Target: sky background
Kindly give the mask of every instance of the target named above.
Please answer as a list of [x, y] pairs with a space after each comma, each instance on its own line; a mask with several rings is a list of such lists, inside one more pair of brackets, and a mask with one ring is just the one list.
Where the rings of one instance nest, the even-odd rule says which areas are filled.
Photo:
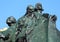
[[17, 20], [24, 15], [26, 11], [26, 7], [31, 4], [32, 5], [34, 6], [35, 4], [40, 2], [40, 4], [41, 2], [44, 10], [43, 13], [48, 13], [52, 15], [56, 14], [54, 15], [56, 15], [58, 19], [57, 18], [56, 26], [58, 29], [59, 31], [60, 29], [60, 0], [0, 0], [0, 28], [8, 27], [6, 23], [6, 19], [10, 16], [14, 16], [16, 19]]

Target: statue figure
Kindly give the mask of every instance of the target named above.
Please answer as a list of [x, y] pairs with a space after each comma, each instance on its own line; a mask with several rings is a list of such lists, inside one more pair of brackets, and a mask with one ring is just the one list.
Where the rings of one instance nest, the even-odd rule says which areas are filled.
[[[38, 3], [35, 5], [35, 9], [34, 14], [36, 18], [35, 19], [35, 24], [34, 22], [33, 26], [29, 27], [34, 29], [30, 31], [32, 32], [29, 33], [29, 35], [27, 35], [29, 41], [27, 42], [41, 42], [39, 41], [44, 42], [46, 42], [46, 38], [45, 40], [46, 36], [46, 28], [49, 26], [46, 25], [48, 20], [48, 19], [42, 16], [42, 10], [43, 12], [42, 4]], [[46, 15], [46, 17], [47, 17], [47, 16]], [[31, 23], [32, 23], [32, 22], [31, 21]], [[43, 39], [44, 39], [44, 40], [43, 41]]]
[[[32, 38], [31, 36], [32, 36], [31, 34], [32, 34], [33, 31], [35, 29], [36, 24], [39, 24], [40, 21], [38, 22], [37, 18], [39, 17], [40, 20], [40, 14], [42, 14], [43, 9], [42, 8], [38, 8], [38, 7], [42, 7], [40, 4], [36, 6], [35, 8], [31, 6], [31, 5], [27, 7], [27, 11], [26, 14], [24, 15], [25, 16], [19, 19], [17, 24], [19, 28], [21, 28], [21, 24], [22, 24], [22, 29], [20, 29], [21, 32], [20, 32], [20, 35], [26, 35], [26, 36], [23, 36], [19, 38], [26, 37], [27, 40], [27, 42], [30, 42], [30, 38]], [[21, 33], [22, 32], [22, 34]], [[42, 15], [41, 16], [42, 16]], [[37, 17], [37, 18], [36, 17]], [[26, 30], [25, 29], [26, 29]], [[25, 30], [25, 31], [24, 30]], [[19, 37], [19, 36], [18, 36]], [[19, 40], [18, 40], [19, 41]]]
[[[8, 38], [9, 39], [12, 39], [10, 37], [12, 32], [13, 34], [15, 28], [14, 27], [14, 26], [16, 22], [16, 19], [12, 16], [11, 16], [7, 18], [6, 23], [8, 24], [9, 28], [5, 31], [0, 34], [0, 38], [4, 40], [3, 41], [8, 42]], [[10, 34], [10, 32], [11, 32], [11, 33]], [[13, 29], [13, 28], [14, 28], [14, 29]], [[6, 41], [6, 40], [7, 40], [7, 41]]]
[[[20, 25], [17, 27], [20, 28], [22, 28], [20, 33], [21, 36], [21, 32], [22, 32], [24, 36], [20, 37], [23, 38], [21, 37], [26, 38], [26, 36], [25, 33], [26, 35], [27, 28], [28, 28], [32, 25], [32, 21], [33, 17], [34, 7], [31, 5], [29, 5], [26, 10], [27, 11], [25, 15], [23, 15], [25, 16], [19, 19], [18, 20], [18, 24], [16, 25]], [[25, 32], [24, 34], [24, 30], [25, 28]], [[25, 42], [27, 42], [26, 40]], [[21, 26], [22, 26], [23, 27], [21, 27]], [[18, 41], [19, 41], [19, 40], [18, 39]], [[24, 40], [23, 39], [23, 41], [24, 41]]]
[[[9, 42], [11, 41], [11, 42], [15, 42], [15, 41], [13, 41], [13, 39], [15, 40], [15, 36], [16, 36], [16, 30], [17, 28], [16, 28], [16, 19], [13, 16], [11, 16], [7, 18], [6, 22], [8, 25], [9, 26], [9, 29], [7, 30], [8, 32], [7, 34], [9, 34], [9, 38], [8, 41], [5, 42], [8, 42], [9, 41]], [[10, 34], [9, 32], [11, 32]], [[12, 39], [11, 39], [12, 36]], [[9, 31], [8, 30], [9, 30]], [[13, 33], [13, 34], [12, 34]]]

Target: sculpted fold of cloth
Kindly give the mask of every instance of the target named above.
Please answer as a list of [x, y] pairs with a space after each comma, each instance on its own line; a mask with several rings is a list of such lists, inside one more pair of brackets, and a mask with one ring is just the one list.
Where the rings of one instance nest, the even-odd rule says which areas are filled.
[[0, 34], [0, 39], [1, 39], [5, 40], [3, 41], [8, 40], [9, 36], [9, 34], [5, 36], [1, 33]]

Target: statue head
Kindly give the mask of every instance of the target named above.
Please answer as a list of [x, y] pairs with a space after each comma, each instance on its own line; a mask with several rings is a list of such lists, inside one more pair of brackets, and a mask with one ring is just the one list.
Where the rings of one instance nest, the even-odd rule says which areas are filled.
[[11, 16], [7, 18], [6, 23], [9, 25], [7, 26], [11, 26], [14, 25], [16, 23], [16, 19], [12, 16]]
[[38, 11], [38, 10], [42, 12], [43, 11], [42, 4], [40, 3], [36, 3], [35, 8], [36, 11]]
[[49, 18], [49, 13], [44, 13], [41, 15], [45, 17], [45, 18]]
[[28, 5], [26, 11], [27, 9], [27, 13], [31, 13], [34, 12], [34, 7], [32, 5]]
[[55, 15], [54, 14], [51, 18], [53, 22], [54, 20], [54, 23], [57, 19], [57, 16]]

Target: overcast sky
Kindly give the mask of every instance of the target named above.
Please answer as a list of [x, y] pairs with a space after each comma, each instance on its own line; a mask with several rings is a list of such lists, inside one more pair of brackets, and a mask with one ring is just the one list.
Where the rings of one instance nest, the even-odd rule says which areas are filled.
[[48, 13], [52, 15], [56, 14], [54, 15], [56, 15], [58, 19], [57, 20], [56, 26], [60, 31], [60, 21], [59, 23], [60, 19], [60, 0], [0, 0], [0, 28], [7, 27], [8, 27], [6, 23], [6, 19], [10, 16], [13, 16], [17, 19], [21, 17], [25, 14], [26, 10], [26, 7], [31, 4], [31, 5], [35, 6], [34, 5], [39, 2], [42, 3], [44, 11], [43, 13]]

